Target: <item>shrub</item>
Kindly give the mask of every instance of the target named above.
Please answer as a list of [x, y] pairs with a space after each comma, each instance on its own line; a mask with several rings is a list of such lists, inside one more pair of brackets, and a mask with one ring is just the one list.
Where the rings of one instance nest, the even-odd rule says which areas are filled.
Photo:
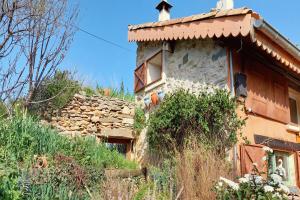
[[150, 114], [148, 133], [148, 139], [150, 150], [161, 153], [166, 155], [175, 150], [182, 151], [185, 145], [195, 139], [207, 147], [213, 148], [220, 152], [224, 153], [226, 148], [232, 147], [237, 141], [237, 134], [239, 130], [245, 122], [239, 118], [236, 113], [237, 105], [235, 101], [226, 90], [216, 89], [213, 92], [203, 91], [197, 96], [188, 92], [189, 91], [179, 90], [167, 96], [158, 109]]
[[22, 192], [19, 190], [18, 183], [18, 171], [15, 166], [9, 167], [6, 166], [2, 164], [0, 166], [0, 199], [5, 200], [16, 200], [21, 198], [21, 196]]
[[73, 79], [71, 72], [67, 71], [61, 71], [57, 70], [53, 76], [53, 77], [47, 79], [43, 81], [41, 85], [37, 89], [34, 95], [33, 102], [29, 107], [32, 112], [39, 114], [46, 109], [52, 109], [54, 110], [63, 108], [73, 97], [75, 93], [79, 91], [81, 87], [78, 81]]

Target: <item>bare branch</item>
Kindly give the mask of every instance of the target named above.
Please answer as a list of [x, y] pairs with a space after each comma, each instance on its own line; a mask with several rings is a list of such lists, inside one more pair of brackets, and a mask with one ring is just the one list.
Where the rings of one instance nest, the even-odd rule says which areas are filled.
[[77, 8], [70, 9], [68, 5], [68, 0], [0, 0], [0, 101], [5, 101], [14, 98], [18, 98], [26, 92], [25, 100], [28, 107], [31, 102], [37, 89], [42, 83], [45, 80], [52, 76], [64, 59], [73, 39], [76, 29], [74, 24], [77, 18], [78, 12]]

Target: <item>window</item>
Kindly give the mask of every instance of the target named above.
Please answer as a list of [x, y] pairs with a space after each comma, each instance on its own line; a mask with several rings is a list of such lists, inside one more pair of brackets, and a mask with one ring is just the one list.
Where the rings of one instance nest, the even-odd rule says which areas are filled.
[[161, 80], [162, 76], [162, 51], [160, 51], [149, 59], [144, 62], [146, 63], [144, 63], [137, 68], [134, 73], [135, 77], [135, 83], [134, 88], [135, 92], [137, 92], [145, 88], [145, 87], [158, 81]]
[[147, 85], [148, 85], [157, 81], [161, 79], [162, 75], [162, 52], [159, 53], [155, 55], [147, 61]]
[[297, 105], [297, 101], [295, 99], [291, 98], [289, 98], [290, 114], [290, 118], [292, 123], [297, 124], [298, 124], [298, 118]]
[[289, 91], [289, 101], [290, 117], [290, 122], [293, 124], [299, 124], [299, 106], [300, 93], [290, 88]]
[[291, 186], [295, 186], [296, 184], [295, 176], [296, 177], [295, 171], [295, 167], [294, 154], [292, 153], [283, 152], [279, 151], [274, 151], [274, 153], [271, 157], [271, 169], [269, 169], [272, 173], [277, 172], [277, 173], [281, 173], [283, 177], [283, 181], [286, 185]]

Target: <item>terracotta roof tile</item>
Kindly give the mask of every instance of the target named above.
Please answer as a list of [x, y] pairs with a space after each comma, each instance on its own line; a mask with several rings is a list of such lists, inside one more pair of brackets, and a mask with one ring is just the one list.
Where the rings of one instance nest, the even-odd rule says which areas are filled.
[[251, 30], [252, 10], [245, 8], [236, 9], [223, 11], [214, 11], [204, 14], [200, 14], [187, 17], [180, 18], [159, 22], [147, 23], [133, 26], [129, 26], [128, 39], [130, 41], [139, 41], [137, 42], [146, 41], [174, 40], [200, 38], [204, 39], [208, 37], [210, 38], [217, 37], [241, 36], [245, 36], [249, 35]]
[[180, 23], [185, 23], [195, 21], [202, 20], [210, 18], [216, 18], [230, 16], [241, 15], [250, 13], [254, 13], [253, 12], [251, 9], [245, 8], [237, 8], [239, 9], [234, 9], [222, 11], [212, 11], [208, 13], [204, 13], [190, 16], [174, 19], [169, 20], [160, 22], [153, 22], [136, 25], [129, 25], [128, 27], [129, 31], [134, 30], [145, 28], [161, 27], [162, 26], [172, 25]]
[[[128, 40], [137, 42], [150, 41], [175, 40], [190, 39], [218, 38], [223, 37], [248, 36], [253, 31], [253, 19], [262, 19], [258, 14], [247, 8], [238, 8], [240, 9], [235, 9], [220, 11], [212, 11], [208, 13], [194, 15], [186, 17], [168, 20], [169, 21], [157, 22], [153, 22], [137, 25], [129, 25]], [[256, 34], [256, 41], [254, 41], [257, 47], [261, 49], [288, 68], [296, 73], [300, 74], [300, 61], [290, 57], [287, 53], [282, 53], [282, 52], [274, 40], [274, 44], [258, 34]]]

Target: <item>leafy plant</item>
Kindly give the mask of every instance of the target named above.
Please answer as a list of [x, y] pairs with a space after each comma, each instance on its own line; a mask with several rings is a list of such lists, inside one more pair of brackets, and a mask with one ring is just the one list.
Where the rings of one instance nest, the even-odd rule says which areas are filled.
[[22, 193], [19, 188], [18, 183], [18, 170], [13, 167], [5, 166], [1, 165], [0, 168], [0, 199], [5, 200], [17, 200], [21, 198]]
[[96, 95], [96, 93], [93, 88], [89, 87], [86, 87], [82, 88], [82, 91], [89, 97]]
[[37, 89], [33, 99], [34, 103], [30, 104], [30, 110], [35, 113], [39, 113], [46, 109], [60, 109], [64, 107], [73, 97], [75, 93], [79, 91], [81, 86], [78, 81], [74, 80], [70, 71], [61, 71], [57, 70], [54, 75], [54, 76], [43, 81], [41, 85]]
[[145, 128], [146, 124], [146, 120], [145, 113], [143, 109], [139, 107], [138, 106], [135, 110], [134, 121], [134, 126], [133, 124], [134, 129], [138, 134]]
[[245, 122], [237, 116], [236, 111], [237, 105], [235, 101], [226, 90], [219, 89], [215, 89], [212, 93], [207, 90], [204, 90], [197, 96], [184, 90], [179, 90], [167, 96], [158, 109], [150, 114], [148, 133], [148, 139], [150, 150], [170, 156], [170, 152], [174, 152], [174, 150], [181, 151], [183, 150], [185, 145], [196, 140], [197, 142], [202, 144], [209, 148], [213, 148], [217, 151], [224, 154], [226, 148], [232, 147], [237, 141], [237, 133]]
[[106, 168], [131, 169], [135, 169], [139, 166], [134, 162], [126, 160], [122, 155], [117, 152], [107, 149], [104, 144], [98, 143], [95, 138], [90, 137], [84, 138], [77, 137], [73, 138], [68, 138], [60, 135], [49, 127], [42, 125], [32, 117], [23, 112], [17, 112], [11, 119], [0, 119], [0, 162], [5, 167], [0, 167], [0, 198], [4, 200], [7, 195], [7, 199], [50, 199], [91, 199], [90, 193], [100, 193], [99, 189], [103, 179], [103, 170]]

